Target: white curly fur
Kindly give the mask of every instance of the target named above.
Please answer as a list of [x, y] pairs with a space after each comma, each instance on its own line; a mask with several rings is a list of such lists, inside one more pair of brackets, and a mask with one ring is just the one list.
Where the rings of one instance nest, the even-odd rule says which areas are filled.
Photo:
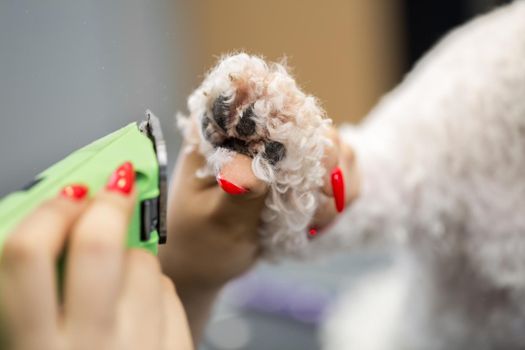
[[363, 179], [362, 195], [347, 211], [335, 231], [324, 235], [316, 243], [316, 254], [321, 247], [331, 252], [336, 247], [357, 248], [360, 243], [381, 240], [399, 242], [407, 262], [384, 277], [372, 279], [352, 297], [341, 303], [325, 332], [327, 349], [399, 350], [525, 349], [525, 1], [518, 1], [481, 17], [451, 33], [417, 65], [400, 86], [384, 98], [361, 125], [343, 129], [343, 138], [355, 148]]
[[234, 125], [239, 121], [243, 109], [253, 104], [257, 132], [255, 136], [267, 140], [277, 141], [285, 145], [286, 153], [285, 158], [273, 165], [263, 155], [260, 148], [262, 143], [254, 143], [252, 147], [254, 151], [252, 169], [256, 177], [269, 184], [269, 192], [262, 215], [260, 232], [267, 256], [288, 255], [301, 255], [308, 243], [307, 234], [307, 227], [324, 196], [320, 191], [325, 170], [321, 163], [325, 147], [330, 141], [326, 136], [326, 132], [331, 122], [313, 96], [305, 94], [297, 85], [282, 63], [267, 63], [259, 57], [242, 53], [223, 57], [207, 75], [201, 85], [191, 95], [188, 100], [189, 117], [179, 115], [179, 124], [184, 131], [186, 142], [197, 148], [207, 158], [207, 166], [199, 171], [198, 176], [217, 176], [223, 165], [231, 159], [232, 151], [212, 144], [201, 129], [203, 118], [212, 114], [213, 104], [219, 96], [227, 96], [227, 103], [233, 103], [235, 107], [227, 121], [227, 132], [211, 136], [218, 138], [235, 137]]

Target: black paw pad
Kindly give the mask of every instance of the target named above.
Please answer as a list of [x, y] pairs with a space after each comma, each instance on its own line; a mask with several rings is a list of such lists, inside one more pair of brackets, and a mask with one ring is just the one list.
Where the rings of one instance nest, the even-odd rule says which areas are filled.
[[242, 154], [249, 156], [251, 156], [249, 146], [245, 141], [235, 138], [229, 138], [224, 141], [221, 146], [222, 147], [236, 152]]
[[271, 141], [267, 143], [266, 142], [265, 149], [263, 156], [269, 161], [271, 165], [274, 165], [285, 157], [286, 151], [286, 150], [283, 144], [279, 142], [275, 141]]
[[227, 97], [220, 95], [214, 102], [212, 108], [213, 117], [218, 126], [224, 131], [226, 131], [227, 122], [229, 117], [230, 111], [230, 107], [227, 102]]
[[218, 146], [222, 143], [225, 138], [224, 134], [217, 128], [213, 126], [211, 119], [205, 114], [202, 118], [201, 126], [202, 134], [206, 140], [214, 146]]
[[256, 124], [254, 120], [255, 116], [253, 109], [253, 105], [250, 105], [243, 113], [236, 127], [237, 134], [241, 137], [247, 137], [253, 135], [256, 131]]

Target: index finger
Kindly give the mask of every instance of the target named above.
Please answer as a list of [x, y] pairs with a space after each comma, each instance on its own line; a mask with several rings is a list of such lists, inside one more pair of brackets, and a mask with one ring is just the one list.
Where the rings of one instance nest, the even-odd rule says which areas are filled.
[[327, 133], [326, 137], [327, 136], [331, 142], [331, 144], [325, 147], [322, 162], [326, 172], [324, 179], [324, 184], [322, 188], [323, 193], [330, 197], [334, 197], [333, 188], [331, 182], [331, 172], [339, 165], [340, 161], [341, 144], [339, 134], [335, 128], [330, 128]]

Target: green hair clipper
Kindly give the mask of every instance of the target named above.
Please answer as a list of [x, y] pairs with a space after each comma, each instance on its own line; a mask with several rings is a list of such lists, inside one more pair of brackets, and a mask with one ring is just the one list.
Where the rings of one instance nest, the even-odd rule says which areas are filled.
[[167, 238], [166, 225], [166, 201], [167, 181], [166, 177], [167, 155], [159, 120], [148, 109], [145, 120], [139, 123], [132, 123], [76, 151], [40, 174], [29, 184], [21, 190], [13, 193], [0, 200], [0, 254], [7, 235], [20, 221], [44, 200], [56, 196], [60, 189], [72, 183], [81, 183], [87, 185], [93, 194], [103, 188], [112, 171], [127, 160], [132, 162], [136, 172], [136, 186], [138, 194], [133, 217], [129, 227], [127, 242], [129, 247], [141, 247], [157, 255], [158, 244], [165, 243]]

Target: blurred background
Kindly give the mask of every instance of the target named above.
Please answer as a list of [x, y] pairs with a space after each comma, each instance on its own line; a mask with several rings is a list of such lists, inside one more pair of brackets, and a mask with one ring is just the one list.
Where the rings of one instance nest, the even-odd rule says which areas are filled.
[[[78, 148], [133, 121], [141, 119], [147, 107], [162, 119], [173, 166], [180, 142], [174, 121], [175, 112], [186, 110], [186, 98], [221, 54], [239, 50], [262, 55], [271, 60], [286, 59], [299, 83], [306, 91], [319, 97], [328, 113], [337, 123], [356, 122], [363, 118], [383, 94], [395, 86], [423, 53], [453, 27], [506, 1], [486, 0], [327, 0], [320, 1], [284, 0], [199, 0], [152, 0], [72, 1], [5, 0], [0, 3], [0, 105], [2, 109], [0, 133], [0, 197], [23, 186], [39, 172]], [[262, 264], [252, 272], [231, 284], [224, 292], [208, 328], [201, 349], [320, 349], [317, 331], [326, 311], [342, 292], [350, 290], [364, 274], [389, 265], [388, 253], [374, 251], [337, 256], [313, 263]]]

